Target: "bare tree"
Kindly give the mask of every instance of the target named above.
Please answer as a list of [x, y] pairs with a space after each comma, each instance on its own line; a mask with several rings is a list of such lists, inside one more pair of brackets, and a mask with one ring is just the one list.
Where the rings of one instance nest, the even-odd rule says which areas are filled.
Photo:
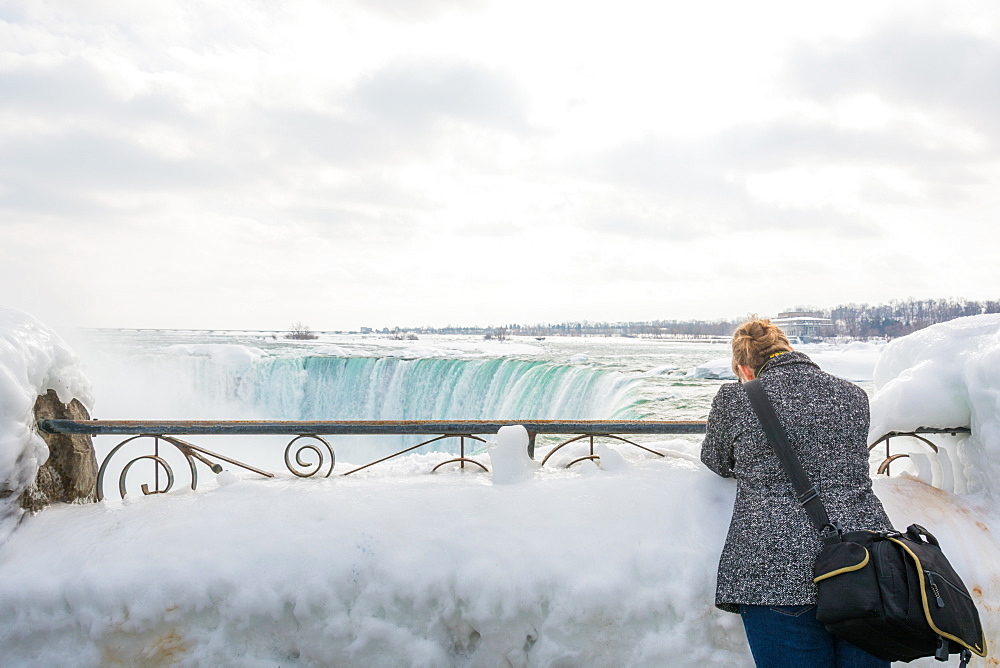
[[309, 326], [299, 321], [296, 322], [291, 325], [291, 333], [284, 337], [290, 339], [303, 340], [315, 339], [319, 337], [312, 333]]

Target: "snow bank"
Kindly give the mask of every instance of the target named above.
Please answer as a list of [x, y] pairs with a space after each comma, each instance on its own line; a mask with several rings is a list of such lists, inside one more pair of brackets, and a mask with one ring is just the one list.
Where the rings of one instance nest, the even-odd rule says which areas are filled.
[[688, 371], [686, 375], [687, 378], [705, 379], [736, 380], [737, 378], [734, 374], [731, 367], [731, 357], [725, 357], [706, 362]]
[[622, 473], [546, 468], [518, 484], [491, 485], [489, 474], [453, 472], [388, 481], [378, 476], [321, 480], [245, 479], [234, 485], [84, 507], [68, 506], [46, 510], [16, 533], [17, 542], [0, 551], [0, 640], [6, 665], [132, 665], [383, 666], [748, 665], [750, 661], [738, 617], [713, 609], [714, 561], [724, 539], [734, 493], [733, 484], [680, 459], [661, 460], [642, 454]]
[[[972, 432], [968, 438], [943, 443], [947, 466], [954, 468], [959, 487], [965, 484], [970, 491], [987, 490], [994, 492], [1000, 471], [1000, 313], [962, 318], [935, 325], [889, 343], [885, 348], [874, 371], [875, 394], [871, 402], [872, 420], [870, 435], [873, 440], [890, 431], [908, 431], [920, 427], [970, 427]], [[915, 446], [918, 456], [929, 456], [926, 448]]]
[[822, 346], [813, 347], [809, 346], [796, 347], [796, 349], [808, 355], [821, 369], [835, 376], [856, 382], [872, 381], [874, 369], [884, 347], [882, 345], [859, 341], [850, 343], [842, 349], [836, 350], [827, 350]]
[[54, 389], [63, 403], [68, 403], [75, 397], [90, 410], [93, 403], [91, 391], [78, 360], [59, 336], [26, 313], [0, 305], [0, 543], [5, 538], [21, 515], [17, 502], [21, 492], [33, 482], [39, 467], [48, 459], [48, 448], [35, 429], [33, 407], [38, 396]]

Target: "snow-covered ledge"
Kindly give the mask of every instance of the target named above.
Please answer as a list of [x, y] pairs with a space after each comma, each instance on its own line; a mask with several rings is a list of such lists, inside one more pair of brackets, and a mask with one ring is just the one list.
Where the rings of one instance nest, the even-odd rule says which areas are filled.
[[909, 454], [914, 476], [948, 492], [996, 494], [1000, 480], [1000, 314], [988, 314], [957, 319], [932, 326], [891, 342], [885, 347], [874, 370], [875, 395], [871, 403], [870, 442], [891, 431], [906, 432], [920, 427], [935, 428], [969, 427], [972, 434], [935, 438], [938, 451], [934, 452], [912, 439], [913, 450]]
[[92, 403], [91, 389], [82, 372], [79, 360], [58, 335], [31, 316], [16, 309], [0, 306], [0, 544], [7, 537], [27, 510], [37, 510], [51, 503], [95, 500], [96, 459], [89, 437], [41, 436], [35, 426], [38, 417], [64, 417], [72, 419], [86, 419]]

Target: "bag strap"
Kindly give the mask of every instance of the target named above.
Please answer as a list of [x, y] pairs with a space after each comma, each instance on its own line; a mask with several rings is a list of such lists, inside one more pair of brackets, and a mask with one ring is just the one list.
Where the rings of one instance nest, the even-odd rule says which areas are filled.
[[815, 487], [802, 467], [799, 458], [788, 441], [787, 436], [769, 399], [760, 380], [756, 379], [742, 384], [748, 396], [751, 405], [781, 465], [793, 486], [798, 501], [802, 506], [819, 532], [823, 542], [838, 542], [843, 529], [837, 521], [831, 521]]

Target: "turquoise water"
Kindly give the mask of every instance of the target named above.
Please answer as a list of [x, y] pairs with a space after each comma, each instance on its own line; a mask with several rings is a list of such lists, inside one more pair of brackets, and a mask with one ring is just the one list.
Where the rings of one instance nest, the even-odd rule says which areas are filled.
[[727, 344], [608, 339], [549, 338], [543, 341], [483, 342], [472, 337], [429, 337], [413, 343], [361, 337], [326, 337], [313, 342], [290, 342], [243, 334], [212, 333], [92, 332], [84, 356], [98, 399], [96, 412], [105, 418], [192, 419], [630, 419], [704, 419], [720, 381], [685, 377], [689, 369], [729, 353]]
[[[615, 338], [520, 338], [503, 342], [489, 342], [470, 336], [428, 336], [416, 341], [399, 341], [371, 336], [322, 336], [318, 340], [301, 342], [239, 332], [156, 332], [102, 331], [83, 334], [73, 345], [86, 365], [97, 398], [93, 417], [105, 419], [335, 420], [622, 419], [705, 420], [721, 380], [696, 376], [693, 369], [723, 359], [722, 368], [728, 367], [729, 341], [682, 341]], [[199, 437], [198, 444], [273, 470], [284, 470], [282, 455], [287, 438]], [[364, 463], [424, 441], [416, 436], [336, 437], [337, 461]], [[94, 443], [101, 457], [122, 439], [100, 436]], [[446, 439], [422, 448], [457, 452], [458, 439]], [[641, 442], [682, 438], [696, 445], [701, 436], [635, 436]], [[540, 435], [536, 445], [544, 451], [562, 438]], [[837, 346], [816, 348], [819, 355], [836, 354]]]
[[[728, 354], [728, 344], [609, 339], [556, 338], [487, 342], [474, 337], [426, 337], [412, 343], [357, 336], [325, 336], [313, 342], [291, 342], [266, 336], [219, 332], [103, 332], [90, 332], [76, 348], [84, 360], [97, 398], [94, 417], [109, 419], [429, 420], [434, 419], [704, 419], [720, 381], [685, 377], [689, 369]], [[338, 457], [363, 462], [421, 442], [418, 437], [339, 438]], [[99, 452], [109, 450], [118, 441], [102, 436], [97, 442]], [[454, 451], [458, 445], [452, 438], [429, 446]], [[264, 441], [257, 436], [240, 442], [241, 451]], [[553, 439], [540, 437], [539, 448]]]

